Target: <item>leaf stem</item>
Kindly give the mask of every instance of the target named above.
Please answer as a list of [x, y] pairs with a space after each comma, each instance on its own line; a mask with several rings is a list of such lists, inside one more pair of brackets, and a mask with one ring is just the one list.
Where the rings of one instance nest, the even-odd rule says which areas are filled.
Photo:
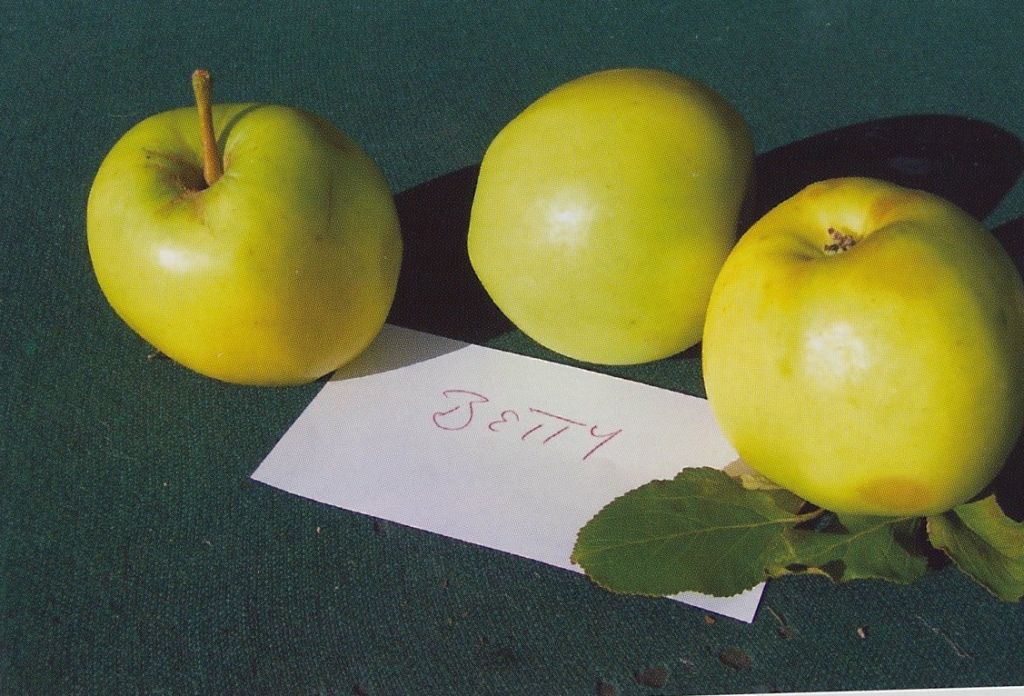
[[203, 176], [207, 186], [213, 185], [223, 174], [223, 169], [214, 134], [212, 114], [212, 81], [209, 71], [202, 69], [196, 69], [192, 75], [192, 86], [199, 115], [201, 140], [203, 151]]

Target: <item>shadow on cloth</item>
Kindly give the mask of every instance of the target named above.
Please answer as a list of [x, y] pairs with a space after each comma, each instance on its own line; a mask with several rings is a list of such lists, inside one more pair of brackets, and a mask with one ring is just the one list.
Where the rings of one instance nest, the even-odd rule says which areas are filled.
[[[979, 219], [984, 219], [1017, 181], [1024, 169], [1024, 146], [1016, 136], [992, 124], [950, 115], [908, 115], [852, 125], [803, 139], [756, 156], [754, 181], [738, 225], [742, 231], [777, 204], [813, 181], [840, 176], [869, 176], [936, 193], [956, 203]], [[489, 298], [473, 272], [466, 248], [466, 237], [479, 166], [473, 165], [443, 175], [397, 194], [396, 201], [404, 239], [403, 268], [388, 322], [473, 343], [483, 343], [515, 328]], [[699, 356], [699, 346], [681, 355], [690, 358]]]
[[[1006, 464], [995, 481], [994, 486], [998, 501], [1006, 514], [1018, 521], [1024, 521], [1024, 433], [1022, 433], [1010, 455]], [[1024, 275], [1024, 216], [994, 228], [993, 233], [1006, 249], [1020, 272]], [[1024, 355], [1020, 359], [1024, 360]]]

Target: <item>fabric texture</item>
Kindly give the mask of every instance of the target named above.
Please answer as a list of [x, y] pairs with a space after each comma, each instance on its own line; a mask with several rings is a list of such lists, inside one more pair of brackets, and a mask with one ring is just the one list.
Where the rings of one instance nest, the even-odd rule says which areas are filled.
[[[251, 481], [248, 476], [320, 387], [244, 388], [213, 382], [158, 357], [112, 313], [92, 276], [85, 240], [85, 205], [93, 175], [118, 136], [147, 115], [192, 102], [188, 74], [198, 66], [213, 71], [216, 100], [284, 103], [318, 113], [345, 129], [378, 162], [397, 196], [408, 247], [393, 321], [555, 361], [559, 359], [507, 325], [474, 283], [461, 246], [478, 163], [499, 128], [544, 91], [588, 71], [626, 65], [660, 67], [701, 79], [734, 103], [754, 131], [761, 179], [750, 214], [762, 211], [811, 174], [874, 172], [943, 189], [1000, 231], [1023, 264], [1020, 135], [1024, 135], [1024, 16], [1016, 3], [756, 2], [507, 3], [311, 2], [6, 3], [0, 16], [0, 349], [0, 693], [83, 693], [580, 694], [723, 693], [1024, 684], [1024, 606], [1000, 603], [947, 563], [907, 587], [867, 581], [838, 585], [814, 576], [771, 582], [753, 625], [724, 619], [669, 600], [611, 595], [576, 574], [300, 499]], [[693, 394], [703, 394], [698, 348], [664, 361], [607, 372]], [[1008, 472], [1009, 495], [1020, 501], [1022, 475]]]

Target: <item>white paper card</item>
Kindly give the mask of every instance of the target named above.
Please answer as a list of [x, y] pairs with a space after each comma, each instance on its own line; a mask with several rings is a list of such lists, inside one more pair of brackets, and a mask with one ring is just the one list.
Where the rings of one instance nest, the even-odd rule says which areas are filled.
[[[655, 479], [671, 479], [685, 466], [724, 467], [737, 456], [719, 430], [705, 400], [623, 379], [388, 325], [371, 347], [325, 385], [252, 475], [255, 480], [317, 501], [580, 572], [569, 560], [578, 530], [605, 505], [623, 493]], [[750, 623], [763, 590], [762, 585], [732, 598], [719, 598], [684, 592], [675, 599]]]

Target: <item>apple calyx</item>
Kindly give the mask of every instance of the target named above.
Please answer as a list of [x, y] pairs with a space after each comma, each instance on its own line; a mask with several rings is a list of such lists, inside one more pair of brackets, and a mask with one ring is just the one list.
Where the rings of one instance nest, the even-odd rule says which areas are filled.
[[223, 165], [218, 151], [213, 127], [212, 110], [212, 79], [208, 70], [202, 69], [196, 69], [192, 75], [192, 86], [199, 115], [200, 129], [200, 135], [203, 151], [203, 177], [206, 188], [212, 185], [223, 175]]
[[827, 231], [830, 237], [833, 241], [831, 243], [824, 245], [823, 250], [826, 255], [832, 255], [845, 252], [854, 246], [858, 242], [855, 238], [838, 230], [833, 227], [829, 227]]

